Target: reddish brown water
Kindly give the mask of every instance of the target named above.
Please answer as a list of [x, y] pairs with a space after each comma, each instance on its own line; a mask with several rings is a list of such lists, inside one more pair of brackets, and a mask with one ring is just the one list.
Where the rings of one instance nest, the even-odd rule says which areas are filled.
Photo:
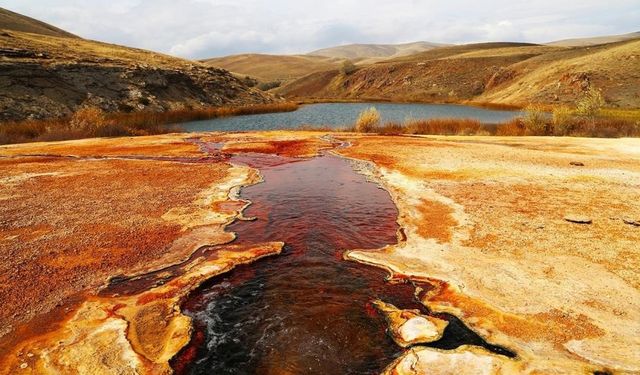
[[[228, 229], [238, 234], [238, 242], [255, 243], [269, 241], [283, 241], [287, 244], [281, 255], [264, 259], [215, 278], [190, 295], [183, 305], [183, 310], [194, 319], [195, 332], [191, 343], [171, 363], [178, 373], [201, 374], [365, 374], [378, 373], [402, 352], [385, 333], [384, 321], [372, 307], [371, 300], [378, 298], [402, 308], [422, 308], [415, 300], [413, 287], [410, 283], [393, 285], [384, 281], [386, 274], [378, 269], [342, 260], [342, 252], [346, 249], [374, 249], [396, 241], [396, 209], [387, 192], [353, 171], [348, 161], [332, 156], [326, 156], [300, 161], [264, 155], [256, 156], [247, 155], [233, 157], [232, 162], [243, 163], [259, 168], [266, 182], [242, 189], [242, 197], [254, 202], [245, 212], [245, 216], [255, 216], [257, 221], [233, 223]], [[433, 346], [449, 349], [464, 344], [484, 345], [498, 352], [503, 349], [488, 345], [455, 318], [447, 316], [451, 321], [444, 338]]]

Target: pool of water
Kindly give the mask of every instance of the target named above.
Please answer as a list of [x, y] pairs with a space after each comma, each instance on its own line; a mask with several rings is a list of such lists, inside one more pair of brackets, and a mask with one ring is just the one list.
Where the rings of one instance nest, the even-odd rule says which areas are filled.
[[304, 125], [332, 127], [336, 128], [348, 126], [354, 123], [361, 111], [372, 106], [380, 111], [383, 122], [390, 121], [402, 122], [408, 119], [439, 118], [445, 117], [454, 118], [472, 118], [477, 119], [484, 123], [498, 123], [514, 118], [522, 113], [518, 111], [498, 110], [486, 109], [472, 106], [445, 104], [408, 104], [386, 103], [324, 103], [318, 104], [303, 105], [296, 111], [292, 112], [237, 116], [190, 122], [179, 124], [187, 132], [208, 131], [261, 130], [294, 129]]
[[[233, 156], [231, 162], [259, 168], [265, 182], [242, 189], [241, 196], [253, 202], [244, 215], [256, 217], [255, 221], [239, 221], [226, 228], [237, 233], [237, 243], [258, 243], [266, 241], [284, 241], [286, 245], [281, 255], [266, 258], [249, 265], [240, 266], [228, 273], [212, 279], [189, 296], [182, 304], [183, 311], [193, 318], [194, 332], [191, 342], [171, 363], [178, 374], [378, 374], [403, 351], [385, 333], [386, 326], [383, 317], [377, 314], [371, 303], [376, 298], [403, 308], [425, 309], [415, 300], [413, 283], [390, 283], [385, 281], [385, 271], [343, 260], [342, 253], [345, 249], [374, 249], [396, 241], [398, 212], [388, 193], [355, 172], [348, 160], [328, 155], [306, 160], [283, 158], [275, 156], [246, 154]], [[465, 344], [486, 345], [483, 341], [453, 316], [440, 316], [451, 321], [443, 338], [432, 346], [449, 349]]]

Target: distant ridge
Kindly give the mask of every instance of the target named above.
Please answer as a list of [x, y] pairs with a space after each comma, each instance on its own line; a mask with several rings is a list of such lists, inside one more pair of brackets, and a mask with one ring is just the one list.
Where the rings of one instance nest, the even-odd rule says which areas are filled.
[[214, 58], [202, 60], [202, 62], [208, 65], [220, 67], [240, 75], [247, 75], [262, 81], [286, 81], [299, 78], [305, 75], [318, 71], [337, 69], [343, 60], [329, 57], [305, 55], [279, 55], [257, 54], [239, 54], [218, 58]]
[[56, 27], [41, 21], [16, 13], [0, 7], [0, 29], [10, 30], [58, 37], [80, 38], [78, 36]]
[[588, 46], [595, 45], [604, 44], [623, 41], [640, 38], [640, 31], [626, 34], [606, 36], [584, 38], [580, 38], [566, 39], [547, 43], [545, 44], [553, 46], [570, 47]]
[[399, 44], [352, 44], [325, 48], [310, 52], [308, 55], [317, 56], [322, 56], [336, 58], [355, 60], [373, 58], [392, 58], [409, 55], [430, 50], [438, 47], [447, 46], [446, 44], [442, 44], [429, 42], [420, 41], [418, 42]]

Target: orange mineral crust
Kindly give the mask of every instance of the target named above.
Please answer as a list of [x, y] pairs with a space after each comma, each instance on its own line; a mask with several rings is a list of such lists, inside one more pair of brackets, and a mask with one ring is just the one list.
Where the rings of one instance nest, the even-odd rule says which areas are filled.
[[[389, 192], [398, 209], [399, 243], [375, 251], [345, 251], [345, 258], [388, 270], [395, 282], [411, 281], [427, 313], [377, 300], [376, 307], [387, 319], [391, 336], [405, 352], [385, 370], [385, 374], [640, 373], [640, 223], [640, 140], [533, 137], [448, 137], [359, 135], [351, 133], [297, 132], [278, 131], [251, 133], [200, 133], [0, 146], [0, 296], [4, 304], [0, 316], [0, 373], [171, 373], [169, 363], [191, 337], [191, 319], [181, 313], [181, 300], [205, 281], [232, 268], [281, 251], [283, 242], [231, 243], [235, 234], [223, 230], [250, 203], [237, 198], [238, 187], [260, 182], [259, 167], [273, 162], [267, 154], [279, 154], [284, 162], [295, 162], [328, 151], [354, 160], [353, 166]], [[440, 317], [454, 315], [491, 345], [483, 348], [466, 344], [450, 351], [428, 346], [448, 327]], [[491, 348], [493, 344], [514, 353], [513, 359]], [[231, 165], [228, 154], [235, 154], [239, 165]], [[189, 360], [188, 354], [173, 360]]]
[[[259, 178], [256, 171], [246, 167], [234, 166], [222, 161], [200, 162], [204, 155], [194, 143], [176, 136], [126, 138], [18, 145], [0, 147], [0, 300], [4, 302], [0, 317], [0, 354], [4, 353], [22, 338], [54, 328], [52, 324], [63, 318], [87, 296], [91, 296], [113, 276], [143, 273], [183, 261], [201, 246], [225, 243], [233, 240], [233, 234], [224, 232], [224, 226], [235, 218], [246, 203], [233, 201], [231, 190], [242, 185], [257, 182]], [[59, 156], [13, 156], [21, 154], [50, 154]], [[67, 157], [87, 153], [92, 157]]]
[[455, 353], [429, 349], [413, 349], [389, 368], [388, 373], [446, 373], [461, 361], [474, 361], [479, 364], [473, 372], [577, 373], [599, 371], [627, 373], [640, 371], [640, 252], [640, 228], [631, 224], [640, 212], [640, 139], [597, 139], [534, 137], [507, 138], [495, 137], [413, 137], [341, 136], [352, 143], [351, 147], [339, 150], [342, 155], [373, 162], [377, 166], [367, 172], [390, 192], [399, 209], [399, 220], [407, 239], [377, 252], [351, 251], [347, 258], [388, 269], [391, 273], [407, 278], [438, 280], [432, 289], [419, 296], [431, 310], [455, 314], [488, 341], [510, 349], [517, 354], [518, 365], [479, 350], [460, 348]]
[[229, 153], [257, 153], [272, 154], [289, 157], [312, 157], [317, 155], [322, 150], [331, 148], [333, 143], [328, 139], [320, 139], [325, 133], [314, 131], [264, 131], [266, 132], [246, 133], [229, 133], [201, 138], [205, 141], [214, 142], [225, 142], [222, 151]]

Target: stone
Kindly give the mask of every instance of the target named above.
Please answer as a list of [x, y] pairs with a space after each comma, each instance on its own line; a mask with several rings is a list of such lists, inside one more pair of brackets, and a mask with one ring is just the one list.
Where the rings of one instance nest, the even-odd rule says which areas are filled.
[[576, 166], [584, 166], [584, 163], [580, 162], [573, 161], [569, 163], [571, 164], [569, 165]]
[[399, 309], [393, 305], [377, 300], [374, 305], [385, 317], [388, 324], [388, 330], [395, 342], [402, 347], [408, 347], [416, 344], [433, 342], [439, 340], [448, 324], [447, 321], [427, 315], [421, 314], [419, 310], [414, 309], [410, 310]]
[[629, 217], [623, 217], [622, 219], [624, 223], [628, 224], [633, 226], [640, 227], [640, 219], [633, 219]]
[[583, 224], [590, 224], [592, 223], [592, 219], [588, 217], [583, 215], [572, 214], [568, 214], [564, 216], [564, 220], [565, 220], [572, 223]]

